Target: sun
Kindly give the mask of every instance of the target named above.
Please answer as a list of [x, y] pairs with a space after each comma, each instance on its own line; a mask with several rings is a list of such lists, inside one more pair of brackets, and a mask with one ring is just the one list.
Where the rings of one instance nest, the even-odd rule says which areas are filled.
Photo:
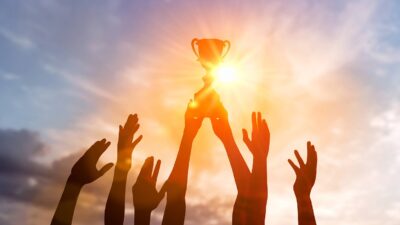
[[213, 74], [215, 77], [216, 82], [220, 84], [230, 84], [236, 81], [237, 81], [237, 70], [234, 65], [227, 64], [223, 64], [214, 69]]

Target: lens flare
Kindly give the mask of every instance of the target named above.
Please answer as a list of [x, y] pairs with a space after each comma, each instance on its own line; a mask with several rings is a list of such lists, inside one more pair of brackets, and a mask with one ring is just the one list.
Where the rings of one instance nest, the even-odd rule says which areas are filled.
[[237, 79], [237, 73], [236, 69], [233, 65], [223, 64], [219, 66], [213, 72], [217, 82], [223, 84], [227, 84], [235, 82]]

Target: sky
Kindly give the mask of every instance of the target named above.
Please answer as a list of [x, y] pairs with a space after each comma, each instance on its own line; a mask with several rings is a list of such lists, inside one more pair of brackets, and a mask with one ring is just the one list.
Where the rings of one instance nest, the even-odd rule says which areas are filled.
[[[125, 224], [133, 224], [133, 210], [130, 189], [145, 158], [151, 155], [162, 161], [158, 187], [168, 177], [175, 159], [184, 124], [183, 116], [187, 103], [202, 86], [203, 71], [190, 47], [192, 38], [217, 38], [231, 41], [231, 48], [224, 61], [236, 67], [237, 80], [216, 87], [227, 110], [235, 138], [246, 161], [251, 167], [251, 155], [242, 141], [241, 128], [250, 128], [251, 111], [260, 111], [267, 120], [271, 133], [271, 144], [268, 159], [268, 197], [266, 223], [278, 225], [297, 223], [296, 201], [292, 188], [296, 176], [286, 160], [294, 157], [293, 150], [298, 149], [303, 156], [306, 151], [306, 141], [311, 140], [318, 151], [318, 173], [311, 197], [318, 224], [395, 225], [400, 223], [400, 95], [400, 2], [395, 0], [376, 1], [370, 0], [333, 1], [297, 0], [212, 1], [156, 0], [139, 1], [117, 0], [112, 1], [0, 0], [0, 224], [49, 224], [71, 167], [78, 157], [96, 140], [107, 138], [113, 143], [100, 161], [104, 163], [115, 161], [118, 125], [124, 123], [130, 113], [138, 113], [141, 126], [139, 131], [144, 137], [133, 153], [133, 166], [127, 187]], [[205, 121], [194, 143], [190, 167], [187, 200], [186, 224], [231, 224], [232, 207], [236, 195], [233, 177], [223, 146], [213, 133], [209, 121]], [[104, 206], [111, 185], [112, 173], [108, 174], [83, 189], [74, 216], [74, 224], [102, 223]], [[152, 224], [160, 224], [165, 204], [164, 200], [152, 215]]]

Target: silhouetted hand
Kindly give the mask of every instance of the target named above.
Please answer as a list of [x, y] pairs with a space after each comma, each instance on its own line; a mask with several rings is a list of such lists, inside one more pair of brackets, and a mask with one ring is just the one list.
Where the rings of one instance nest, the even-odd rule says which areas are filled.
[[196, 112], [196, 107], [193, 101], [191, 99], [189, 103], [187, 106], [187, 108], [185, 114], [185, 122], [184, 135], [189, 138], [194, 139], [194, 138], [197, 134], [202, 124], [202, 122], [204, 118], [203, 117], [199, 117]]
[[[267, 156], [269, 151], [270, 135], [267, 123], [262, 117], [260, 112], [256, 113], [252, 112], [252, 137], [250, 141], [247, 130], [243, 128], [243, 140], [253, 155], [253, 160], [252, 171], [250, 177], [250, 182], [246, 187], [246, 191], [239, 193], [238, 200], [242, 199], [244, 202], [244, 207], [240, 208], [238, 203], [238, 208], [233, 211], [239, 214], [242, 213], [247, 215], [242, 219], [244, 223], [241, 222], [237, 224], [246, 224], [257, 225], [265, 223], [266, 205], [268, 196], [267, 175]], [[244, 209], [244, 212], [243, 212], [239, 209]]]
[[95, 142], [84, 154], [75, 164], [72, 169], [69, 177], [66, 184], [62, 195], [50, 225], [69, 225], [71, 224], [77, 200], [82, 187], [86, 184], [90, 183], [97, 179], [106, 173], [114, 164], [110, 163], [107, 164], [99, 170], [97, 170], [96, 165], [100, 157], [105, 150], [109, 147], [110, 143], [103, 139], [103, 140]]
[[134, 135], [139, 128], [138, 119], [137, 114], [134, 115], [129, 115], [127, 120], [124, 126], [119, 125], [119, 131], [117, 155], [117, 162], [114, 173], [113, 181], [109, 195], [106, 203], [105, 214], [105, 225], [122, 225], [124, 221], [125, 203], [125, 197], [127, 177], [129, 170], [131, 167], [131, 161], [132, 151], [142, 138], [142, 135], [133, 141]]
[[136, 182], [132, 188], [133, 199], [133, 203], [136, 211], [137, 210], [146, 212], [150, 212], [156, 208], [164, 196], [165, 193], [161, 193], [157, 191], [156, 186], [157, 179], [160, 167], [161, 162], [162, 161], [158, 160], [153, 172], [154, 161], [154, 157], [150, 157], [146, 159], [146, 160], [139, 174]]
[[127, 120], [124, 126], [119, 126], [118, 150], [117, 161], [117, 167], [123, 170], [129, 170], [131, 167], [131, 157], [133, 150], [137, 144], [141, 141], [142, 137], [142, 135], [140, 135], [137, 139], [133, 140], [134, 135], [139, 128], [140, 126], [138, 123], [138, 119], [137, 114], [133, 115], [129, 115]]
[[220, 101], [215, 108], [216, 111], [216, 115], [210, 118], [213, 130], [216, 136], [224, 142], [228, 139], [233, 139], [232, 134], [228, 119], [228, 113]]
[[311, 191], [316, 179], [317, 159], [317, 153], [314, 146], [309, 142], [307, 142], [307, 162], [305, 163], [299, 154], [297, 150], [295, 150], [295, 155], [299, 163], [299, 167], [297, 166], [289, 159], [289, 163], [292, 167], [296, 174], [296, 180], [293, 187], [295, 194], [297, 203], [298, 213], [298, 225], [316, 225], [316, 221], [314, 215], [312, 203], [310, 195]]
[[260, 112], [257, 113], [257, 115], [254, 111], [252, 114], [252, 139], [250, 140], [248, 136], [248, 133], [246, 129], [243, 129], [243, 140], [253, 155], [255, 157], [259, 157], [266, 158], [268, 154], [269, 150], [270, 136], [269, 130], [266, 121], [262, 117]]
[[292, 160], [289, 159], [288, 161], [291, 166], [296, 174], [296, 179], [293, 188], [296, 196], [309, 196], [316, 179], [317, 159], [317, 153], [313, 144], [311, 146], [311, 142], [307, 142], [307, 162], [305, 163], [299, 154], [297, 150], [294, 151], [296, 157], [299, 163], [299, 167], [294, 164]]
[[99, 170], [95, 167], [100, 157], [107, 148], [109, 147], [110, 143], [105, 140], [107, 139], [103, 139], [94, 143], [84, 154], [75, 164], [71, 170], [70, 179], [77, 183], [82, 184], [86, 184], [90, 183], [94, 181], [106, 173], [113, 165], [113, 163], [109, 163], [104, 166]]

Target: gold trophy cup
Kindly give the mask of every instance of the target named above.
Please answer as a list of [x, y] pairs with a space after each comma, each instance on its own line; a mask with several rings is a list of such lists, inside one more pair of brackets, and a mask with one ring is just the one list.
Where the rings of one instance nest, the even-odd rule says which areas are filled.
[[[230, 42], [226, 40], [212, 39], [198, 39], [194, 38], [191, 43], [192, 48], [202, 66], [206, 70], [206, 74], [203, 78], [204, 85], [194, 96], [194, 102], [197, 109], [198, 116], [204, 117], [208, 117], [219, 116], [215, 106], [220, 103], [219, 96], [212, 86], [214, 79], [213, 70], [219, 66], [229, 51], [230, 47]], [[198, 50], [196, 52], [196, 45]], [[226, 46], [226, 50], [224, 50]]]

